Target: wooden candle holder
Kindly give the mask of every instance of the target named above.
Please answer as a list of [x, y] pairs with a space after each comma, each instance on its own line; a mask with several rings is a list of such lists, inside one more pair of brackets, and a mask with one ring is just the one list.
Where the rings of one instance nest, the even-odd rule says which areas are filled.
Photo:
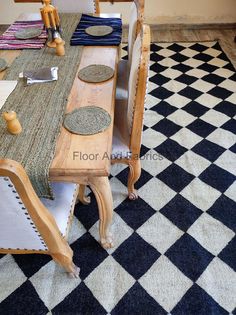
[[52, 40], [47, 42], [47, 46], [51, 48], [56, 48], [56, 55], [61, 56], [65, 55], [64, 44], [66, 43], [61, 39], [60, 30], [60, 20], [58, 12], [56, 8], [52, 5], [51, 4], [51, 0], [43, 0], [43, 8], [40, 9], [41, 16], [48, 33], [52, 34], [51, 35]]

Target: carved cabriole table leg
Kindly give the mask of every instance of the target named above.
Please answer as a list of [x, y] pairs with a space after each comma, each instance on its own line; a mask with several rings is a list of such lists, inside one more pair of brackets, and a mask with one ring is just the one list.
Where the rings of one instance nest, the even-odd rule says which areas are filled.
[[97, 201], [99, 212], [99, 219], [100, 217], [99, 225], [99, 229], [101, 245], [106, 249], [114, 247], [113, 242], [112, 235], [109, 230], [111, 224], [113, 212], [113, 203], [111, 189], [108, 177], [90, 177], [88, 183], [94, 193], [95, 196]]
[[86, 205], [90, 204], [91, 200], [91, 198], [87, 196], [85, 196], [85, 192], [86, 186], [81, 184], [80, 186], [79, 184], [79, 193], [77, 198], [77, 202], [76, 203], [80, 202], [85, 205]]
[[[113, 213], [113, 202], [111, 189], [110, 184], [108, 177], [85, 177], [74, 177], [72, 181], [80, 185], [79, 189], [79, 193], [77, 198], [77, 202], [81, 202], [83, 204], [88, 205], [90, 202], [90, 197], [85, 196], [85, 190], [87, 185], [90, 187], [94, 194], [98, 205], [99, 213], [99, 227], [100, 241], [102, 246], [106, 249], [114, 247], [112, 235], [109, 230], [111, 224]], [[69, 182], [72, 182], [71, 178], [67, 178]]]

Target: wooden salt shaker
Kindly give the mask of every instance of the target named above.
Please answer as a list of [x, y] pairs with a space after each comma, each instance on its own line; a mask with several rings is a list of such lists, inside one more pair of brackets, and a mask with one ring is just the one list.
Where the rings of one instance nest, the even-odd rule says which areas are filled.
[[20, 134], [22, 132], [22, 128], [20, 123], [15, 112], [14, 111], [10, 111], [8, 112], [4, 112], [2, 115], [6, 122], [7, 126], [7, 128], [8, 132], [14, 135]]
[[65, 54], [65, 47], [64, 49], [65, 42], [59, 37], [54, 40], [54, 41], [56, 44], [56, 54], [59, 56], [64, 56]]

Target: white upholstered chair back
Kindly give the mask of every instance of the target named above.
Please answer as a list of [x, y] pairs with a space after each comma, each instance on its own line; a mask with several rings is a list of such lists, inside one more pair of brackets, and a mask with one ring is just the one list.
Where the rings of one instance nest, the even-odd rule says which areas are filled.
[[67, 236], [68, 225], [73, 214], [74, 205], [77, 195], [77, 185], [69, 183], [52, 183], [52, 187], [55, 199], [51, 200], [37, 197], [24, 170], [19, 163], [9, 160], [0, 160], [0, 250], [25, 251], [50, 251], [49, 245], [56, 235], [59, 239]]
[[65, 239], [67, 232], [67, 228], [71, 220], [78, 191], [77, 185], [69, 183], [52, 183], [52, 187], [54, 194], [54, 200], [39, 199], [35, 192], [23, 167], [16, 161], [5, 159], [0, 159], [0, 253], [22, 254], [35, 253], [42, 253], [51, 255], [55, 262], [59, 263], [63, 267], [70, 273], [72, 277], [78, 277], [79, 273], [79, 268], [74, 265], [72, 258], [74, 253]]
[[[128, 93], [127, 98], [123, 97], [116, 97], [115, 116], [114, 120], [115, 124], [113, 136], [112, 159], [113, 164], [118, 163], [127, 164], [129, 167], [128, 182], [127, 180], [128, 195], [130, 200], [134, 200], [138, 198], [138, 194], [135, 188], [135, 184], [140, 177], [141, 173], [140, 153], [142, 137], [143, 122], [145, 101], [146, 101], [150, 54], [150, 27], [144, 24], [140, 33], [135, 40], [133, 47], [133, 53], [129, 79], [128, 77], [128, 82], [125, 86]], [[120, 75], [120, 81], [123, 78]], [[125, 80], [124, 75], [123, 80]]]
[[131, 66], [132, 56], [133, 50], [133, 46], [137, 36], [140, 33], [142, 26], [144, 18], [144, 0], [134, 0], [132, 4], [131, 5], [130, 17], [129, 22], [128, 43], [128, 50], [129, 66]]
[[0, 177], [0, 248], [10, 249], [33, 250], [47, 250], [47, 247], [36, 227], [33, 222], [24, 204], [18, 194], [15, 187], [11, 181], [8, 177]]
[[83, 13], [99, 13], [99, 0], [52, 0], [52, 5], [53, 5], [58, 8], [59, 13], [78, 13], [76, 12]]
[[150, 49], [150, 27], [144, 24], [141, 32], [136, 39], [134, 43], [132, 60], [130, 73], [128, 91], [128, 103], [127, 116], [128, 126], [131, 137], [130, 147], [133, 154], [139, 154], [139, 150], [141, 145], [141, 139], [143, 122], [144, 108], [145, 103], [146, 99], [148, 78], [149, 69]]
[[133, 47], [132, 60], [128, 85], [128, 108], [127, 115], [128, 125], [130, 133], [131, 133], [133, 122], [133, 117], [135, 105], [137, 89], [139, 71], [141, 59], [142, 47], [142, 39], [141, 34], [139, 34], [134, 43]]
[[132, 52], [134, 43], [137, 35], [137, 27], [138, 13], [137, 8], [135, 3], [133, 2], [131, 5], [131, 9], [129, 23], [128, 40], [128, 56], [130, 61], [132, 57]]

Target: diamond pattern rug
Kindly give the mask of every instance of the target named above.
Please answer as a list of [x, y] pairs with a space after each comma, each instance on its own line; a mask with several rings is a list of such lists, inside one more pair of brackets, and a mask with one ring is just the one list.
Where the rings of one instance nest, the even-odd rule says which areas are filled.
[[[74, 251], [74, 261], [81, 269], [80, 279], [70, 280], [61, 268], [56, 265], [49, 257], [41, 255], [0, 255], [0, 315], [15, 315], [21, 314], [96, 315], [104, 314], [119, 315], [171, 315], [236, 315], [236, 180], [236, 77], [235, 70], [217, 42], [202, 42], [200, 43], [164, 43], [152, 44], [149, 91], [145, 114], [142, 153], [142, 176], [137, 185], [140, 197], [137, 201], [131, 202], [126, 198], [126, 180], [128, 172], [126, 166], [116, 166], [112, 168], [111, 182], [115, 209], [112, 229], [116, 240], [116, 247], [108, 251], [102, 249], [98, 242], [98, 218], [96, 202], [93, 196], [90, 207], [79, 205], [76, 209], [69, 241]], [[124, 47], [124, 59], [126, 53], [127, 47]]]

